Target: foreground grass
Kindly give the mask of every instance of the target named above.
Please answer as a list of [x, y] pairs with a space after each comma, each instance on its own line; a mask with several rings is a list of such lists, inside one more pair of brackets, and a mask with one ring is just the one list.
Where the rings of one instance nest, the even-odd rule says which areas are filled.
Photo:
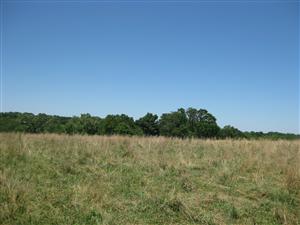
[[0, 134], [0, 224], [7, 224], [203, 224], [300, 224], [300, 141], [294, 141], [200, 140], [184, 140], [161, 138], [79, 136]]

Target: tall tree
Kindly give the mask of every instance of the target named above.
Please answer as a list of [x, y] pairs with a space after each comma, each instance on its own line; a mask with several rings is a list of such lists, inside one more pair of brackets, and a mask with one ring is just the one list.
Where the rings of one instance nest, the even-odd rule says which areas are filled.
[[159, 135], [158, 118], [158, 117], [156, 114], [148, 113], [143, 117], [141, 117], [138, 121], [137, 119], [136, 123], [142, 130], [144, 134], [149, 136], [150, 135], [154, 136]]
[[132, 117], [130, 117], [124, 114], [120, 114], [122, 115], [109, 115], [104, 119], [103, 124], [103, 132], [110, 135], [113, 134], [117, 134], [136, 135], [141, 135], [144, 133], [143, 132], [135, 123]]
[[188, 108], [186, 111], [188, 123], [189, 135], [190, 136], [202, 138], [216, 137], [217, 136], [220, 129], [217, 124], [216, 122], [216, 118], [206, 110], [204, 109], [200, 109], [198, 110], [194, 108]]
[[168, 113], [164, 113], [161, 117], [159, 121], [159, 128], [160, 134], [164, 136], [182, 137], [187, 137], [189, 132], [188, 130], [187, 121], [187, 117], [184, 109], [180, 108], [175, 112]]

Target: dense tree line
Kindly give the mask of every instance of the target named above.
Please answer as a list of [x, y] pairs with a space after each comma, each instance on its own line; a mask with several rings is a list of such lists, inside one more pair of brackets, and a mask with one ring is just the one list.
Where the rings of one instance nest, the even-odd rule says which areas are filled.
[[123, 135], [129, 135], [162, 136], [186, 138], [190, 137], [201, 138], [241, 138], [256, 139], [260, 138], [279, 139], [295, 139], [300, 138], [300, 136], [295, 134], [287, 134], [276, 132], [262, 133], [264, 132], [243, 132], [232, 126], [226, 126], [222, 128], [218, 126], [216, 118], [205, 109], [199, 109], [191, 108], [185, 109], [181, 108], [176, 111], [162, 114], [160, 118], [157, 114], [148, 113], [137, 120], [124, 114], [118, 115], [109, 115], [104, 118], [102, 118], [88, 114], [81, 114], [81, 116], [67, 117], [48, 115], [42, 113], [35, 115], [31, 113], [8, 112], [0, 113], [0, 132], [16, 132], [39, 133], [57, 133], [99, 135], [112, 135], [116, 134]]

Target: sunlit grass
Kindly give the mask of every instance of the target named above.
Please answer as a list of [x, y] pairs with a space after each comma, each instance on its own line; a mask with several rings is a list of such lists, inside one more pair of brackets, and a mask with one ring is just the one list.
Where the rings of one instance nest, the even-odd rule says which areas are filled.
[[300, 224], [300, 141], [238, 140], [184, 140], [159, 137], [148, 138], [138, 137], [72, 136], [48, 134], [41, 135], [17, 134], [0, 134], [0, 223], [5, 224]]

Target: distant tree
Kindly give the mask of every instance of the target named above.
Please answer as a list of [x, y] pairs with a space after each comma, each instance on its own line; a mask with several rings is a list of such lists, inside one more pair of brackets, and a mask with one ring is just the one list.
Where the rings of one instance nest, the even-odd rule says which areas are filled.
[[296, 135], [291, 133], [287, 133], [273, 132], [269, 132], [264, 135], [270, 139], [276, 140], [281, 139], [283, 139], [292, 140], [300, 137], [300, 135]]
[[95, 134], [108, 135], [114, 134], [129, 135], [159, 135], [177, 137], [187, 137], [210, 138], [215, 137], [224, 138], [228, 137], [233, 138], [237, 138], [258, 139], [263, 138], [275, 140], [278, 139], [286, 139], [291, 140], [296, 139], [300, 139], [300, 135], [296, 134], [275, 132], [243, 132], [231, 126], [226, 126], [220, 130], [216, 122], [216, 118], [205, 109], [199, 109], [189, 108], [185, 110], [181, 108], [176, 111], [163, 114], [159, 120], [157, 115], [149, 113], [135, 122], [132, 118], [124, 114], [118, 115], [109, 115], [103, 119], [87, 114], [83, 114], [79, 117], [68, 117], [54, 116], [41, 113], [37, 115], [30, 113], [8, 112], [0, 113], [0, 132], [16, 132], [39, 133], [57, 133], [80, 134], [87, 134], [91, 135]]
[[216, 138], [218, 134], [220, 129], [218, 125], [216, 124], [211, 124], [206, 122], [202, 122], [197, 125], [197, 136], [195, 137], [202, 138]]
[[23, 113], [20, 117], [21, 126], [22, 126], [24, 132], [32, 133], [36, 133], [40, 130], [38, 129], [36, 129], [36, 121], [35, 117], [36, 118], [34, 114], [30, 113]]
[[192, 108], [188, 108], [186, 111], [187, 118], [188, 124], [189, 136], [197, 137], [202, 138], [216, 137], [217, 136], [220, 129], [217, 124], [216, 122], [216, 118], [206, 110], [204, 109], [199, 109], [199, 110]]
[[101, 124], [101, 119], [98, 117], [93, 117], [89, 114], [88, 113], [86, 114], [81, 114], [81, 116], [79, 120], [82, 128], [83, 132], [87, 134], [92, 135], [99, 133], [100, 128]]
[[44, 132], [51, 133], [64, 133], [65, 131], [65, 126], [69, 119], [70, 118], [65, 117], [53, 116], [49, 116], [45, 124], [44, 125]]
[[51, 117], [46, 115], [47, 114], [41, 113], [40, 112], [37, 116], [33, 116], [32, 119], [32, 127], [33, 133], [41, 133], [45, 132], [45, 126], [47, 122]]
[[228, 125], [226, 126], [225, 126], [221, 129], [219, 134], [220, 138], [244, 138], [245, 136], [243, 132], [232, 126]]
[[142, 117], [136, 121], [136, 123], [142, 130], [144, 134], [149, 136], [150, 135], [155, 136], [159, 135], [158, 117], [156, 114], [148, 113], [143, 117]]
[[256, 139], [263, 138], [267, 138], [267, 136], [262, 132], [256, 132], [253, 131], [249, 132], [244, 132], [245, 137], [249, 139]]
[[80, 134], [84, 133], [84, 129], [79, 117], [73, 116], [75, 117], [73, 117], [66, 123], [65, 128], [65, 132], [68, 134]]
[[135, 135], [141, 135], [144, 133], [143, 132], [135, 123], [132, 117], [128, 117], [127, 115], [123, 114], [119, 115], [108, 115], [103, 121], [103, 130], [104, 134], [112, 135], [113, 134]]
[[13, 112], [9, 112], [7, 113], [0, 113], [0, 132], [25, 132], [25, 126], [22, 122], [22, 119], [23, 113]]
[[161, 135], [166, 136], [179, 137], [183, 138], [188, 136], [189, 130], [188, 132], [187, 117], [185, 111], [182, 107], [175, 112], [167, 113], [162, 114], [162, 115], [159, 121], [159, 131]]

